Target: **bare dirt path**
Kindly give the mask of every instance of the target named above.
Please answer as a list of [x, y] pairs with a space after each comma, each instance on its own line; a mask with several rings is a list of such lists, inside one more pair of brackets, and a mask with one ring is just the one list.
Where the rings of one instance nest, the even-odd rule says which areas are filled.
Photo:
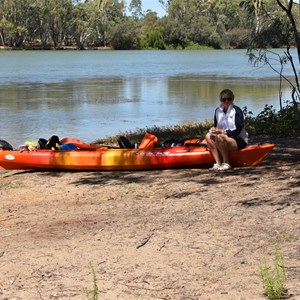
[[131, 299], [227, 299], [267, 299], [263, 294], [258, 269], [263, 257], [271, 260], [275, 244], [278, 244], [285, 257], [288, 275], [287, 286], [287, 299], [300, 299], [300, 155], [299, 140], [280, 140], [276, 148], [260, 166], [252, 168], [238, 168], [225, 173], [212, 173], [205, 169], [190, 169], [138, 172], [37, 172], [11, 171], [0, 174], [0, 299], [87, 299], [83, 288], [93, 289], [93, 280], [89, 263], [94, 267], [100, 292], [99, 299]]

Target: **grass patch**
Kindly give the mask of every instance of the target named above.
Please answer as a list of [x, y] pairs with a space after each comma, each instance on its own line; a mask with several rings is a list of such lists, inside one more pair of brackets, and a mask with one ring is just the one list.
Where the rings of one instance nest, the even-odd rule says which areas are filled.
[[99, 289], [97, 283], [97, 279], [96, 274], [93, 267], [91, 263], [89, 263], [89, 268], [91, 269], [93, 280], [93, 288], [92, 290], [88, 290], [88, 288], [86, 288], [84, 289], [86, 296], [88, 300], [97, 300], [99, 295]]
[[167, 126], [163, 127], [159, 127], [155, 126], [138, 129], [135, 131], [129, 131], [121, 132], [117, 135], [94, 141], [93, 144], [100, 144], [117, 145], [117, 140], [120, 135], [127, 137], [132, 143], [140, 143], [146, 132], [148, 132], [157, 136], [160, 142], [162, 142], [168, 139], [174, 138], [175, 139], [181, 139], [188, 138], [186, 139], [199, 138], [204, 139], [207, 132], [213, 126], [213, 122], [208, 122], [204, 123], [191, 123], [180, 125]]
[[284, 264], [284, 257], [280, 250], [276, 244], [273, 256], [273, 269], [269, 266], [265, 257], [259, 269], [265, 295], [271, 300], [279, 300], [283, 298], [286, 292], [286, 268]]

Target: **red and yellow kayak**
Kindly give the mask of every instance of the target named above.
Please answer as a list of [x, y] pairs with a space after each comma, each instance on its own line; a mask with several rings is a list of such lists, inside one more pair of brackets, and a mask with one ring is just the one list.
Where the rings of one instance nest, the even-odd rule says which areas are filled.
[[[116, 170], [141, 170], [198, 167], [208, 167], [214, 164], [214, 160], [208, 148], [201, 145], [193, 144], [189, 144], [181, 146], [167, 147], [153, 147], [145, 144], [145, 147], [140, 147], [137, 149], [124, 149], [118, 148], [112, 149], [108, 147], [94, 146], [77, 141], [78, 150], [44, 150], [40, 149], [35, 151], [3, 150], [0, 149], [0, 165], [3, 169], [10, 170], [103, 170], [107, 171]], [[258, 164], [271, 152], [275, 145], [272, 144], [257, 145], [249, 146], [244, 149], [230, 152], [230, 162], [233, 167], [254, 166]], [[76, 144], [76, 139], [66, 139]]]

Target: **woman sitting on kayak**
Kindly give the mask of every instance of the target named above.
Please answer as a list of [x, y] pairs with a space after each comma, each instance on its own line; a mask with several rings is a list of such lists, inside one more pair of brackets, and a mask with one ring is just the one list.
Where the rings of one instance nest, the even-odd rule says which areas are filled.
[[206, 140], [209, 148], [216, 162], [210, 170], [227, 170], [231, 169], [229, 158], [229, 151], [246, 148], [248, 141], [248, 134], [244, 127], [244, 116], [242, 110], [237, 106], [233, 104], [234, 99], [234, 95], [232, 91], [228, 89], [223, 89], [220, 94], [220, 106], [215, 110], [214, 119], [214, 125], [206, 136]]

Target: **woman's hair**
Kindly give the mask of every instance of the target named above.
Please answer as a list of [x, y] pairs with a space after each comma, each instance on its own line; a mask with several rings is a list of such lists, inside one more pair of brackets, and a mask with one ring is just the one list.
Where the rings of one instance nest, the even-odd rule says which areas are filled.
[[229, 89], [223, 89], [220, 93], [219, 97], [220, 97], [221, 99], [222, 95], [227, 94], [231, 96], [233, 100], [234, 98], [234, 93]]

